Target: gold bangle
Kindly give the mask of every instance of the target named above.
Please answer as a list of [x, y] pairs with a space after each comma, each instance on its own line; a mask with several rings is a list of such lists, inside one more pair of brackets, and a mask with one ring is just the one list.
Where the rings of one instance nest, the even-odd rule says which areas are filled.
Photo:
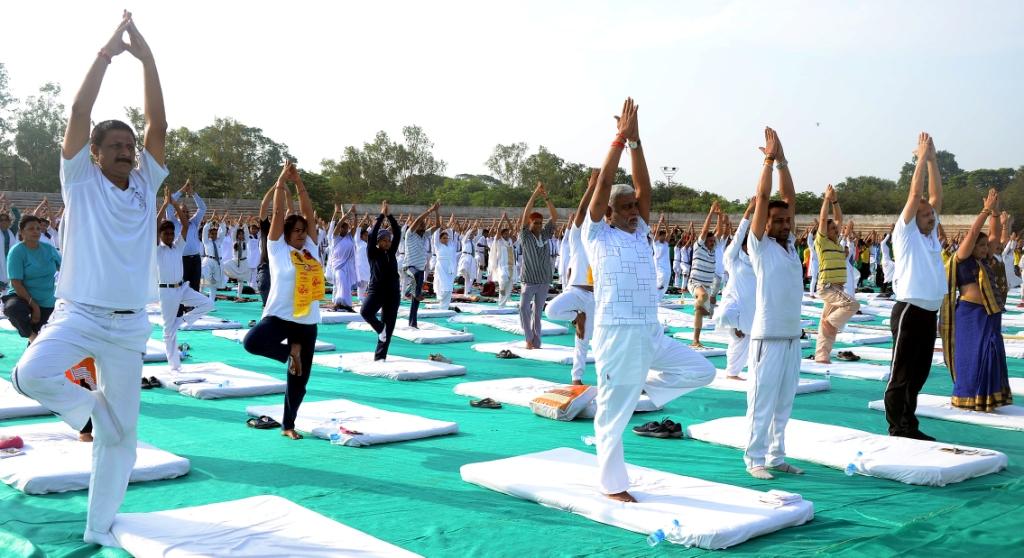
[[770, 156], [766, 156], [764, 160], [764, 164], [769, 165], [773, 164], [775, 160], [775, 158]]

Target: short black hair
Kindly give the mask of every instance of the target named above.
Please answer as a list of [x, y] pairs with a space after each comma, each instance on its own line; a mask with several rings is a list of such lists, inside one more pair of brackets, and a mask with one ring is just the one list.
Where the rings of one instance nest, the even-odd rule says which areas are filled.
[[32, 215], [27, 215], [22, 217], [19, 223], [19, 231], [24, 230], [28, 224], [35, 223], [42, 223], [42, 219], [36, 216]]
[[291, 234], [297, 223], [301, 222], [308, 232], [308, 221], [301, 215], [294, 214], [287, 217], [284, 223], [283, 230], [286, 239]]
[[784, 201], [780, 200], [771, 200], [768, 205], [768, 210], [777, 208], [788, 209], [789, 207], [788, 203]]
[[174, 223], [168, 220], [163, 220], [158, 228], [158, 232], [162, 232], [166, 229], [170, 229], [173, 231], [175, 227]]
[[128, 131], [132, 136], [133, 142], [136, 141], [135, 130], [126, 123], [118, 120], [108, 120], [98, 123], [93, 129], [91, 134], [90, 143], [96, 146], [100, 146], [105, 138], [108, 131], [115, 130], [121, 130]]

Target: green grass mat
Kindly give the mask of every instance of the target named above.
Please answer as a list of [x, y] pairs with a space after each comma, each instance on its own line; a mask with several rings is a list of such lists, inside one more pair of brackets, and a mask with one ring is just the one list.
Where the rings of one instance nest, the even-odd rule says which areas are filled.
[[[276, 431], [257, 431], [244, 426], [246, 405], [280, 403], [282, 395], [203, 401], [156, 389], [142, 392], [139, 438], [191, 460], [191, 473], [179, 479], [131, 485], [121, 509], [127, 512], [152, 511], [273, 493], [396, 545], [427, 556], [699, 556], [710, 552], [665, 544], [650, 550], [642, 536], [462, 482], [458, 472], [460, 465], [564, 446], [591, 452], [579, 439], [593, 431], [590, 421], [556, 422], [534, 416], [528, 409], [508, 406], [500, 410], [475, 409], [451, 390], [457, 382], [525, 376], [568, 382], [569, 366], [517, 359], [503, 360], [470, 350], [470, 344], [417, 345], [395, 338], [391, 354], [422, 357], [437, 351], [468, 367], [468, 376], [410, 383], [368, 378], [314, 365], [306, 401], [345, 398], [385, 409], [458, 422], [461, 431], [456, 435], [364, 448], [336, 447], [315, 438], [289, 442]], [[1024, 457], [1024, 433], [922, 418], [922, 429], [944, 441], [996, 449], [1009, 454], [1010, 468], [1000, 473], [941, 488], [912, 486], [864, 476], [847, 477], [840, 471], [801, 461], [808, 474], [764, 484], [746, 475], [740, 451], [689, 440], [662, 440], [625, 435], [626, 460], [634, 464], [762, 490], [777, 488], [800, 493], [815, 504], [816, 518], [808, 524], [755, 539], [720, 553], [732, 556], [849, 556], [1013, 554], [1024, 542], [1024, 489], [1019, 463]], [[82, 544], [86, 504], [86, 491], [31, 497], [5, 486], [0, 487], [0, 556], [124, 556], [124, 552]], [[792, 417], [886, 433], [883, 413], [867, 410], [867, 402], [881, 398], [885, 383], [832, 378], [832, 391], [798, 396]], [[657, 415], [636, 414], [629, 427], [667, 415], [685, 424], [745, 413], [745, 393], [701, 389], [678, 399]], [[284, 378], [284, 365], [246, 354], [239, 344], [201, 332], [183, 332], [178, 339], [192, 345], [192, 362], [217, 361]], [[320, 337], [344, 351], [372, 351], [374, 335], [348, 331], [345, 325], [321, 325]], [[26, 345], [13, 331], [0, 333], [0, 377], [6, 378]], [[216, 316], [244, 322], [260, 317], [260, 303], [238, 304], [219, 301]], [[934, 367], [923, 392], [949, 395], [952, 385], [947, 369]], [[512, 340], [513, 336], [485, 326], [466, 325], [478, 342]], [[1024, 376], [1024, 361], [1010, 359], [1011, 376]], [[544, 338], [545, 343], [572, 345], [571, 335]], [[40, 418], [1, 421], [4, 426], [51, 420]], [[586, 380], [593, 383], [594, 365], [588, 365]], [[724, 356], [710, 359], [721, 369]]]

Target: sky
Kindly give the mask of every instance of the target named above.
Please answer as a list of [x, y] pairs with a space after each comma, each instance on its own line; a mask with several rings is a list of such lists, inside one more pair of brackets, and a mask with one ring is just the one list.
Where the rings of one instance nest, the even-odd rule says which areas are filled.
[[[404, 125], [419, 124], [434, 142], [434, 155], [447, 162], [446, 175], [488, 173], [485, 164], [495, 145], [524, 141], [533, 153], [541, 144], [566, 160], [600, 166], [615, 132], [613, 118], [628, 95], [638, 100], [641, 137], [653, 179], [662, 179], [661, 166], [679, 167], [674, 182], [740, 199], [752, 194], [760, 167], [764, 125], [774, 126], [782, 139], [799, 190], [818, 191], [849, 176], [872, 175], [895, 179], [923, 130], [932, 133], [937, 147], [954, 152], [962, 169], [1024, 166], [1020, 128], [1024, 125], [1024, 2], [1009, 0], [699, 2], [695, 1], [337, 2], [139, 2], [34, 2], [4, 3], [0, 53], [16, 97], [32, 96], [47, 80], [60, 83], [67, 108], [98, 49], [107, 41], [126, 6], [153, 50], [163, 84], [169, 125], [199, 129], [219, 117], [232, 117], [289, 146], [302, 167], [317, 170], [324, 158], [338, 158], [346, 145], [361, 146], [381, 130], [398, 139]], [[124, 118], [124, 106], [142, 106], [142, 66], [126, 53], [113, 60], [92, 119]]]

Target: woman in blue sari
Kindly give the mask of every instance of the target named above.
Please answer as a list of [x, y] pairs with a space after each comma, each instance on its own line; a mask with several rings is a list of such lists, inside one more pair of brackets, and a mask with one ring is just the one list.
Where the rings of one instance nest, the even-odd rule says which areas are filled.
[[951, 404], [955, 407], [992, 413], [997, 407], [1013, 403], [1009, 386], [1004, 344], [1001, 333], [1002, 304], [999, 300], [1005, 301], [1005, 286], [996, 278], [1001, 269], [994, 269], [991, 264], [990, 238], [980, 231], [987, 218], [994, 218], [993, 243], [999, 243], [998, 218], [998, 194], [991, 189], [983, 209], [949, 261], [947, 267], [950, 289], [942, 309], [942, 329], [944, 356], [954, 382]]

